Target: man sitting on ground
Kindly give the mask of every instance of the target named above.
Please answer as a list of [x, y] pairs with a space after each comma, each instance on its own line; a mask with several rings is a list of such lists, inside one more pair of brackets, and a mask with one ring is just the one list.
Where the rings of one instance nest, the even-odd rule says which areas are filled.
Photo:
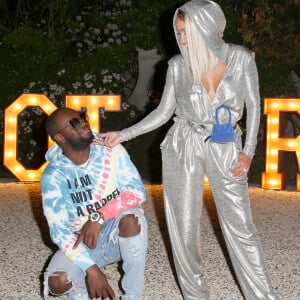
[[111, 149], [100, 145], [91, 146], [94, 136], [91, 130], [85, 113], [66, 108], [61, 108], [53, 112], [46, 121], [46, 131], [56, 143], [46, 154], [46, 158], [49, 163], [42, 175], [41, 180], [44, 213], [48, 222], [51, 239], [59, 248], [52, 258], [44, 276], [45, 282], [44, 293], [46, 297], [49, 292], [54, 295], [68, 294], [70, 300], [86, 300], [97, 297], [116, 299], [116, 295], [101, 268], [111, 263], [121, 261], [124, 273], [121, 283], [124, 293], [120, 299], [141, 300], [144, 283], [145, 260], [147, 248], [147, 225], [141, 205], [145, 200], [145, 189], [138, 173], [122, 145]]

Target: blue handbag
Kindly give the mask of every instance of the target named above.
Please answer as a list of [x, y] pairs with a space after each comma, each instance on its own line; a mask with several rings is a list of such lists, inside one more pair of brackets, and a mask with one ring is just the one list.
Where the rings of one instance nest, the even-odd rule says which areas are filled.
[[[235, 136], [234, 129], [231, 123], [231, 112], [228, 106], [224, 105], [220, 105], [216, 110], [216, 114], [215, 117], [216, 123], [213, 125], [212, 132], [210, 139], [210, 142], [217, 143], [222, 143], [235, 142]], [[218, 114], [220, 109], [224, 109], [227, 110], [229, 116], [228, 121], [228, 123], [222, 124], [219, 123]]]

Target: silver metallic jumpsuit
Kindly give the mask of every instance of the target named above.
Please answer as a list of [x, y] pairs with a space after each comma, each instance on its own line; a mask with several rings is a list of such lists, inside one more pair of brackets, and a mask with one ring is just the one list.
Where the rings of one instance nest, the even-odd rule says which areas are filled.
[[[226, 44], [222, 38], [226, 22], [223, 12], [217, 4], [208, 0], [193, 0], [180, 7], [193, 21], [212, 52], [228, 66], [218, 87], [214, 98], [210, 100], [206, 91], [202, 85], [194, 85], [182, 56], [178, 55], [170, 59], [163, 95], [159, 106], [140, 122], [120, 132], [121, 143], [155, 129], [168, 121], [175, 112], [174, 123], [161, 145], [163, 166], [163, 182], [165, 207], [174, 260], [177, 273], [184, 299], [209, 299], [209, 292], [201, 274], [200, 245], [200, 220], [203, 202], [203, 182], [204, 174], [208, 177], [217, 209], [219, 220], [229, 253], [244, 296], [246, 300], [267, 299], [275, 299], [271, 287], [265, 267], [257, 232], [252, 220], [248, 194], [247, 176], [233, 177], [229, 171], [236, 162], [240, 151], [252, 157], [254, 155], [260, 118], [260, 100], [257, 71], [253, 53], [241, 46]], [[232, 112], [232, 123], [235, 127], [236, 142], [222, 143], [211, 143], [209, 138], [215, 119], [216, 108], [224, 103]], [[247, 112], [247, 130], [244, 148], [241, 141], [241, 131], [236, 124], [242, 117], [245, 104]], [[226, 110], [220, 110], [219, 117], [220, 123], [226, 123], [228, 119]], [[177, 14], [177, 10], [174, 17], [174, 29], [176, 34], [175, 22]]]

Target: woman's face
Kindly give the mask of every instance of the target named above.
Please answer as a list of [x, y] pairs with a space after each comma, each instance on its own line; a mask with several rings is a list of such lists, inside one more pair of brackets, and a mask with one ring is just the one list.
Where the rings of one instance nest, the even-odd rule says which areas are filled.
[[182, 18], [177, 18], [176, 21], [175, 25], [176, 25], [177, 32], [179, 39], [180, 44], [185, 46], [187, 45], [187, 41], [185, 28], [185, 24], [184, 20], [180, 19]]

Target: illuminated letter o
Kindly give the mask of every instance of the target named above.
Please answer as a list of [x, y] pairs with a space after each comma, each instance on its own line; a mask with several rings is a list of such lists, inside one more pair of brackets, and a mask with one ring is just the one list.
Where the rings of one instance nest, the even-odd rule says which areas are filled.
[[[5, 132], [4, 143], [4, 165], [21, 181], [39, 181], [42, 172], [46, 166], [46, 162], [38, 169], [31, 170], [24, 167], [17, 159], [17, 134], [18, 130], [17, 125], [18, 115], [25, 109], [29, 106], [38, 106], [48, 115], [58, 108], [44, 95], [38, 94], [22, 94], [19, 98], [14, 101], [5, 111], [5, 124], [4, 128]], [[54, 144], [49, 137], [48, 141], [49, 145]]]

